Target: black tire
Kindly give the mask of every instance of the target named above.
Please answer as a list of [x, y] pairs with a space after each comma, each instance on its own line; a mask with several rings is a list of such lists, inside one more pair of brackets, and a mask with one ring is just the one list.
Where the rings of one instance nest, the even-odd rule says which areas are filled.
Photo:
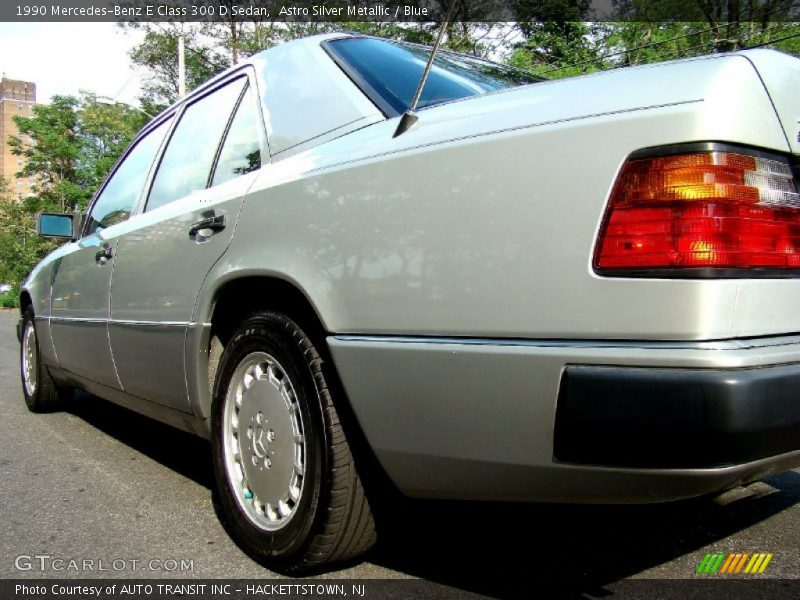
[[34, 369], [37, 375], [36, 382], [32, 390], [30, 384], [26, 383], [25, 368], [26, 337], [30, 328], [36, 334], [33, 309], [29, 306], [25, 311], [23, 317], [22, 340], [20, 346], [20, 372], [23, 392], [26, 404], [29, 410], [36, 413], [50, 412], [62, 409], [67, 401], [73, 396], [73, 389], [60, 386], [53, 380], [46, 365], [42, 363], [39, 348], [39, 336], [35, 335], [30, 347], [35, 356], [35, 365]]
[[[320, 569], [328, 564], [352, 560], [371, 548], [377, 540], [373, 516], [332, 398], [327, 365], [311, 340], [294, 321], [279, 313], [259, 312], [245, 320], [231, 338], [221, 357], [214, 388], [214, 401], [212, 417], [212, 444], [214, 469], [223, 519], [231, 535], [244, 550], [264, 565], [286, 574], [298, 574]], [[248, 516], [245, 502], [234, 495], [240, 492], [228, 471], [225, 455], [225, 408], [232, 377], [256, 353], [265, 353], [277, 360], [292, 386], [302, 424], [305, 466], [302, 491], [286, 523], [276, 530], [267, 530], [259, 526]], [[248, 450], [237, 443], [242, 458]]]

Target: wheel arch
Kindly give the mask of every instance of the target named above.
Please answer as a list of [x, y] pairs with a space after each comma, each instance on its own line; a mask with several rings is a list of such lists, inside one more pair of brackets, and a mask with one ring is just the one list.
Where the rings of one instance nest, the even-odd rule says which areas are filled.
[[247, 316], [258, 310], [274, 310], [285, 314], [294, 320], [328, 353], [326, 338], [328, 330], [319, 310], [303, 287], [285, 274], [258, 270], [245, 269], [238, 272], [229, 272], [215, 280], [212, 287], [209, 280], [199, 296], [195, 310], [194, 325], [188, 332], [186, 343], [186, 365], [187, 383], [193, 412], [202, 419], [206, 420], [210, 417], [214, 380], [219, 360], [230, 336]]
[[33, 301], [31, 295], [27, 290], [24, 289], [20, 292], [19, 305], [20, 314], [23, 316], [28, 307], [33, 305]]
[[224, 336], [230, 335], [242, 320], [255, 310], [268, 309], [283, 313], [293, 319], [313, 337], [328, 335], [328, 329], [319, 311], [306, 292], [298, 283], [288, 278], [272, 274], [244, 274], [221, 283], [214, 291], [207, 313], [207, 321], [211, 326], [212, 335], [223, 336], [221, 341], [226, 342]]
[[187, 353], [187, 357], [196, 357], [188, 367], [189, 386], [194, 373], [196, 396], [193, 401], [195, 412], [210, 426], [211, 405], [213, 397], [214, 378], [225, 344], [240, 322], [257, 310], [275, 310], [292, 318], [314, 342], [323, 358], [329, 365], [336, 391], [332, 396], [353, 452], [357, 455], [362, 466], [370, 471], [369, 487], [380, 489], [374, 493], [394, 493], [394, 488], [368, 443], [347, 396], [329, 350], [326, 338], [331, 332], [318, 308], [304, 288], [291, 278], [271, 273], [255, 273], [249, 272], [237, 277], [229, 277], [208, 294], [204, 310], [198, 312], [199, 326], [194, 341], [187, 340], [187, 351], [194, 345], [195, 350]]

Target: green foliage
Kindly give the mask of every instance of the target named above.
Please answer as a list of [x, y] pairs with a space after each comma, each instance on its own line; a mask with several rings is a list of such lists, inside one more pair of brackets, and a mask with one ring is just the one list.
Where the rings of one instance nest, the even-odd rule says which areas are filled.
[[209, 26], [172, 24], [148, 24], [144, 40], [130, 52], [130, 57], [133, 63], [143, 68], [149, 75], [143, 86], [142, 105], [145, 111], [154, 114], [178, 100], [179, 96], [178, 77], [178, 41], [180, 34], [184, 35], [185, 49], [186, 87], [189, 91], [231, 65], [220, 47], [214, 44], [214, 40], [204, 35], [204, 28]]
[[80, 149], [78, 138], [78, 126], [77, 109], [79, 102], [75, 97], [56, 96], [50, 105], [37, 105], [33, 107], [34, 114], [33, 118], [14, 117], [20, 135], [10, 139], [9, 144], [14, 154], [24, 157], [26, 163], [18, 175], [22, 177], [37, 177], [40, 189], [39, 196], [44, 207], [55, 210], [72, 210], [86, 199], [83, 191], [76, 184], [77, 179], [76, 170]]
[[15, 287], [10, 290], [1, 294], [0, 295], [0, 308], [19, 308], [19, 288]]
[[53, 243], [35, 234], [35, 215], [38, 209], [33, 198], [17, 202], [12, 199], [6, 182], [0, 177], [0, 283], [13, 285], [12, 290], [0, 295], [0, 306], [7, 307], [16, 306], [21, 281], [39, 260], [54, 247]]
[[599, 43], [599, 28], [597, 24], [578, 22], [557, 22], [549, 21], [541, 23], [530, 23], [524, 28], [528, 33], [525, 41], [516, 47], [510, 57], [509, 62], [512, 66], [529, 70], [538, 74], [549, 75], [557, 71], [559, 77], [575, 75], [596, 70], [602, 67], [602, 47]]
[[77, 172], [79, 181], [93, 193], [116, 163], [119, 157], [127, 148], [137, 133], [151, 119], [146, 113], [120, 103], [112, 104], [102, 103], [92, 94], [84, 92], [78, 110], [80, 149]]
[[[35, 234], [35, 215], [40, 212], [79, 212], [85, 209], [89, 199], [147, 119], [141, 111], [119, 104], [102, 104], [91, 94], [83, 93], [81, 97], [55, 96], [50, 105], [34, 105], [32, 118], [14, 117], [20, 134], [10, 140], [13, 153], [24, 158], [25, 162], [18, 176], [35, 180], [36, 194], [18, 201], [9, 192], [7, 182], [0, 182], [0, 283], [9, 283], [17, 286], [38, 261], [56, 244]], [[9, 292], [2, 297], [14, 295]]]
[[14, 154], [24, 157], [25, 163], [18, 176], [35, 178], [37, 195], [33, 206], [38, 210], [69, 212], [79, 212], [85, 208], [91, 196], [121, 154], [148, 118], [140, 111], [120, 104], [102, 104], [90, 93], [83, 93], [80, 99], [70, 96], [54, 96], [51, 105], [35, 105], [33, 118], [14, 117], [20, 135], [11, 138], [9, 143]]
[[[649, 40], [658, 42], [658, 34], [649, 39], [648, 32], [661, 32], [663, 40], [670, 40], [675, 33], [675, 44], [670, 48], [669, 42], [661, 49], [650, 52], [654, 60], [664, 60], [665, 58], [736, 50], [771, 41], [792, 33], [796, 23], [798, 7], [796, 0], [749, 0], [745, 2], [726, 0], [618, 0], [614, 16], [620, 20], [616, 28], [625, 30], [622, 35], [639, 47]], [[643, 36], [636, 36], [636, 29], [645, 32]], [[777, 47], [789, 50], [786, 46]]]

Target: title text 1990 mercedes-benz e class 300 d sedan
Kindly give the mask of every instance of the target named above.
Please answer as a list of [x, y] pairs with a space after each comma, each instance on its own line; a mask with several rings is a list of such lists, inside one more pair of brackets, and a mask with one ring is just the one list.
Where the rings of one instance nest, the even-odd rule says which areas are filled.
[[547, 82], [490, 63], [442, 51], [437, 55], [410, 128], [397, 127], [422, 76], [428, 49], [344, 33], [314, 37], [272, 48], [215, 78], [153, 120], [125, 153], [82, 218], [42, 214], [39, 232], [71, 239], [36, 266], [21, 290], [21, 368], [25, 399], [32, 410], [50, 409], [77, 387], [210, 439], [221, 505], [239, 544], [270, 565], [291, 573], [354, 557], [375, 543], [373, 516], [361, 479], [366, 452], [403, 494], [416, 497], [607, 503], [662, 501], [714, 493], [800, 465], [800, 202], [796, 185], [800, 137], [800, 60], [768, 50], [745, 51]]

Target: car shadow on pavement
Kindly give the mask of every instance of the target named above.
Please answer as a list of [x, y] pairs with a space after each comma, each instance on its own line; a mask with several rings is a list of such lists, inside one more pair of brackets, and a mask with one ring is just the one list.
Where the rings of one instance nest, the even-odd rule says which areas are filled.
[[[687, 555], [686, 564], [686, 573], [676, 573], [674, 565], [664, 577], [692, 577], [698, 559], [721, 539], [741, 531], [800, 502], [800, 472], [787, 472], [764, 480], [779, 490], [765, 497], [745, 499], [723, 507], [706, 498], [656, 505], [594, 506], [493, 503], [443, 501], [394, 500], [381, 512], [379, 544], [366, 559], [382, 567], [469, 592], [500, 598], [528, 598], [543, 581], [570, 591], [601, 597], [609, 594], [603, 586]], [[69, 411], [94, 427], [170, 469], [213, 491], [214, 485], [208, 442], [82, 392]], [[766, 550], [770, 548], [730, 548], [739, 551]]]
[[[687, 555], [685, 572], [675, 573], [683, 567], [671, 565], [669, 573], [653, 576], [667, 578], [691, 578], [703, 554], [720, 540], [772, 516], [800, 502], [800, 472], [787, 472], [764, 480], [779, 490], [765, 497], [744, 499], [726, 506], [719, 506], [709, 498], [651, 505], [598, 506], [418, 501], [393, 519], [387, 531], [382, 532], [381, 544], [370, 560], [382, 566], [471, 592], [499, 598], [529, 598], [537, 587], [545, 582], [558, 585], [560, 589], [601, 597], [609, 594], [603, 586]], [[769, 551], [769, 548], [730, 548], [739, 551]]]
[[[210, 450], [210, 446], [207, 441], [94, 396], [77, 390], [75, 400], [69, 404], [69, 412], [80, 418], [97, 429], [170, 469], [209, 489], [214, 487]], [[180, 448], [181, 452], [175, 452], [176, 448]]]

